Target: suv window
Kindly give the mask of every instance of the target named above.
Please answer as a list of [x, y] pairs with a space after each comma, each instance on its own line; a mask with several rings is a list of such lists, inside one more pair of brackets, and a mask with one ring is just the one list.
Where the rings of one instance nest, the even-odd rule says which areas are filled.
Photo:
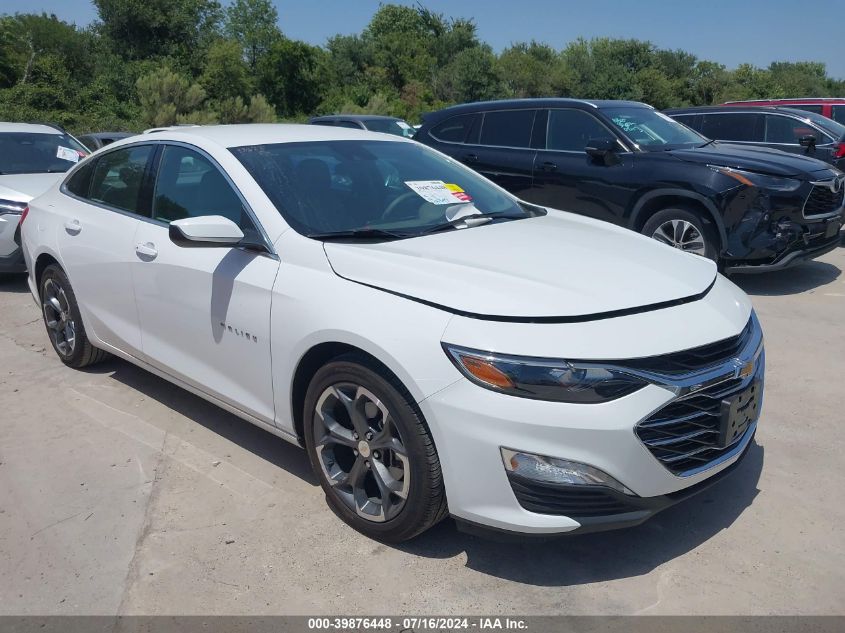
[[89, 198], [93, 200], [119, 209], [146, 216], [146, 212], [140, 209], [140, 194], [148, 161], [153, 151], [153, 145], [143, 145], [119, 149], [105, 154], [96, 160], [92, 173]]
[[501, 111], [485, 112], [480, 137], [480, 145], [486, 145], [508, 147], [526, 148], [530, 146], [533, 123], [536, 110], [505, 110]]
[[845, 105], [832, 105], [832, 119], [842, 124], [845, 124]]
[[790, 105], [789, 107], [806, 111], [818, 114], [822, 114], [822, 105], [813, 105]]
[[358, 123], [353, 121], [345, 120], [339, 120], [334, 124], [339, 127], [356, 129], [360, 130], [363, 127]]
[[764, 126], [763, 115], [754, 113], [722, 113], [718, 114], [704, 114], [701, 133], [708, 138], [717, 140], [755, 142], [762, 142], [764, 138]]
[[473, 127], [480, 114], [465, 114], [451, 117], [440, 123], [432, 128], [429, 133], [435, 139], [446, 142], [459, 143], [465, 143], [468, 133]]
[[584, 151], [589, 141], [596, 139], [614, 139], [615, 137], [611, 132], [589, 113], [575, 109], [552, 109], [549, 114], [549, 118], [547, 138], [547, 149], [553, 150]]
[[823, 144], [831, 141], [826, 136], [811, 126], [804, 122], [790, 117], [774, 115], [766, 115], [766, 126], [765, 141], [768, 143], [776, 143], [797, 145], [801, 136], [811, 135], [816, 137], [818, 144]]
[[234, 221], [245, 233], [254, 226], [243, 206], [241, 200], [222, 173], [206, 158], [199, 153], [185, 147], [169, 145], [165, 147], [162, 159], [158, 169], [153, 204], [153, 219], [166, 222], [189, 217], [220, 215]]

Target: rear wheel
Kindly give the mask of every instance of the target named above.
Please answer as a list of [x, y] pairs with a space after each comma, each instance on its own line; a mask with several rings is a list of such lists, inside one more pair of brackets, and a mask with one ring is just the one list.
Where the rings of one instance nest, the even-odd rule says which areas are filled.
[[700, 215], [693, 211], [682, 208], [670, 208], [659, 211], [646, 221], [642, 229], [642, 233], [672, 247], [716, 261], [718, 260], [719, 251], [712, 225], [704, 221]]
[[39, 294], [41, 299], [43, 318], [51, 344], [62, 362], [71, 367], [80, 368], [88, 366], [108, 358], [108, 353], [93, 346], [87, 338], [78, 305], [70, 283], [64, 271], [58, 265], [50, 265], [44, 271], [40, 280]]
[[327, 503], [338, 516], [352, 527], [370, 537], [387, 542], [400, 542], [412, 538], [440, 521], [446, 515], [446, 501], [439, 461], [432, 439], [411, 397], [399, 381], [363, 356], [347, 355], [328, 364], [319, 370], [310, 384], [305, 401], [305, 441], [312, 467], [326, 495]]

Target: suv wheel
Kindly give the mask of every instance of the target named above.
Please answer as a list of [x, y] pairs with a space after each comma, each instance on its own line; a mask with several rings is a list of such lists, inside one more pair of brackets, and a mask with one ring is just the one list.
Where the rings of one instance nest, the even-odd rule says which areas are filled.
[[710, 224], [706, 223], [698, 213], [682, 208], [669, 208], [658, 212], [648, 219], [642, 229], [642, 233], [672, 247], [716, 261], [718, 260], [718, 250], [714, 233]]
[[345, 355], [321, 368], [310, 383], [305, 401], [305, 442], [312, 467], [325, 493], [328, 504], [341, 519], [363, 534], [384, 542], [400, 542], [412, 538], [440, 521], [446, 514], [446, 500], [439, 461], [432, 439], [411, 397], [397, 380], [364, 357]]
[[108, 353], [93, 346], [87, 338], [78, 305], [72, 288], [64, 271], [56, 265], [50, 265], [44, 271], [40, 280], [39, 295], [41, 299], [43, 318], [51, 344], [62, 362], [71, 367], [80, 368], [88, 366], [108, 358]]

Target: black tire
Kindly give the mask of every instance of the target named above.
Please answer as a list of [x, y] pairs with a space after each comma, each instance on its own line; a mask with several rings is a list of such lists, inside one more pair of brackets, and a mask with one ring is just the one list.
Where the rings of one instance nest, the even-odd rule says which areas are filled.
[[714, 261], [719, 262], [720, 249], [717, 234], [711, 222], [704, 219], [700, 213], [690, 209], [679, 207], [660, 210], [646, 221], [641, 230], [644, 235], [668, 244], [667, 239], [660, 239], [657, 235], [661, 228], [674, 221], [685, 222], [693, 226], [700, 236], [704, 247], [703, 252], [696, 253]]
[[[78, 304], [70, 282], [63, 270], [53, 263], [44, 270], [39, 281], [39, 294], [42, 306], [42, 314], [49, 339], [56, 353], [64, 364], [74, 368], [81, 368], [89, 366], [107, 359], [111, 355], [106, 352], [93, 346], [87, 337]], [[56, 288], [61, 290], [58, 297], [60, 310], [68, 317], [64, 321], [72, 323], [74, 336], [72, 345], [67, 345], [68, 337], [64, 337], [65, 346], [61, 342], [61, 336], [57, 338], [56, 329], [50, 325], [52, 319], [55, 315], [55, 309], [47, 305], [47, 297], [57, 294]]]
[[[411, 539], [436, 524], [447, 515], [447, 507], [440, 463], [433, 441], [421, 414], [407, 390], [394, 376], [363, 355], [347, 354], [332, 361], [317, 371], [308, 388], [303, 411], [305, 443], [312, 467], [325, 493], [328, 506], [346, 523], [363, 534], [379, 541], [397, 543]], [[329, 458], [323, 454], [326, 444], [323, 439], [318, 453], [317, 444], [319, 437], [327, 438], [325, 424], [317, 412], [318, 402], [327, 402], [325, 393], [339, 386], [345, 389], [360, 387], [374, 395], [386, 409], [399, 436], [407, 461], [401, 472], [404, 481], [406, 469], [410, 476], [405, 499], [392, 499], [387, 505], [401, 501], [401, 507], [394, 516], [388, 517], [388, 511], [383, 512], [384, 519], [376, 520], [364, 518], [350, 506], [350, 494], [331, 484], [324, 465], [326, 460], [336, 467], [343, 456], [334, 453], [347, 450], [347, 459], [359, 460], [365, 455], [371, 459], [380, 456], [377, 447], [371, 452], [369, 446], [357, 451], [348, 446], [333, 443], [334, 451]], [[362, 481], [375, 486], [376, 465], [367, 461], [367, 470], [361, 475]], [[353, 433], [357, 427], [348, 420], [343, 432]], [[389, 457], [389, 451], [383, 451], [381, 457], [385, 462]], [[353, 470], [351, 466], [342, 470]]]

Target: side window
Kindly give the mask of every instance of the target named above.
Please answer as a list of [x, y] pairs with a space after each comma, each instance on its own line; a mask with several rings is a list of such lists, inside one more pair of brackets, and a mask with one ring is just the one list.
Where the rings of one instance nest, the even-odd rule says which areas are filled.
[[615, 135], [611, 132], [589, 113], [574, 109], [550, 110], [547, 140], [547, 149], [552, 150], [578, 151], [583, 152], [589, 141], [596, 139], [614, 139]]
[[720, 114], [704, 114], [701, 133], [707, 138], [717, 140], [751, 142], [762, 142], [764, 138], [764, 124], [762, 115], [750, 113], [724, 113]]
[[360, 130], [363, 127], [359, 123], [352, 121], [344, 120], [340, 120], [336, 122], [336, 126], [340, 127], [356, 129]]
[[671, 115], [675, 120], [700, 133], [703, 134], [702, 129], [703, 115]]
[[845, 105], [833, 105], [832, 108], [832, 119], [842, 124], [845, 124]]
[[485, 112], [480, 138], [480, 144], [485, 145], [509, 147], [526, 148], [530, 146], [533, 123], [536, 110], [504, 110], [500, 111]]
[[465, 114], [451, 117], [440, 123], [432, 128], [429, 133], [434, 138], [442, 142], [462, 143], [466, 142], [468, 134], [473, 127], [480, 115], [476, 114]]
[[822, 105], [813, 105], [800, 105], [788, 106], [794, 108], [818, 114], [822, 114]]
[[170, 145], [165, 147], [157, 173], [155, 191], [153, 201], [153, 219], [165, 222], [190, 217], [221, 215], [235, 222], [245, 233], [254, 228], [251, 220], [247, 214], [240, 199], [222, 173], [206, 158], [197, 152], [184, 147]]
[[89, 198], [94, 201], [147, 217], [147, 211], [140, 209], [140, 196], [147, 164], [154, 148], [148, 145], [123, 148], [107, 153], [98, 158], [93, 169]]
[[88, 198], [94, 166], [97, 161], [94, 161], [89, 161], [78, 168], [68, 179], [65, 185], [67, 191], [82, 198]]
[[815, 136], [818, 144], [823, 144], [829, 142], [828, 138], [820, 132], [814, 128], [800, 120], [784, 116], [766, 116], [766, 143], [773, 143], [798, 145], [800, 137], [810, 135]]

